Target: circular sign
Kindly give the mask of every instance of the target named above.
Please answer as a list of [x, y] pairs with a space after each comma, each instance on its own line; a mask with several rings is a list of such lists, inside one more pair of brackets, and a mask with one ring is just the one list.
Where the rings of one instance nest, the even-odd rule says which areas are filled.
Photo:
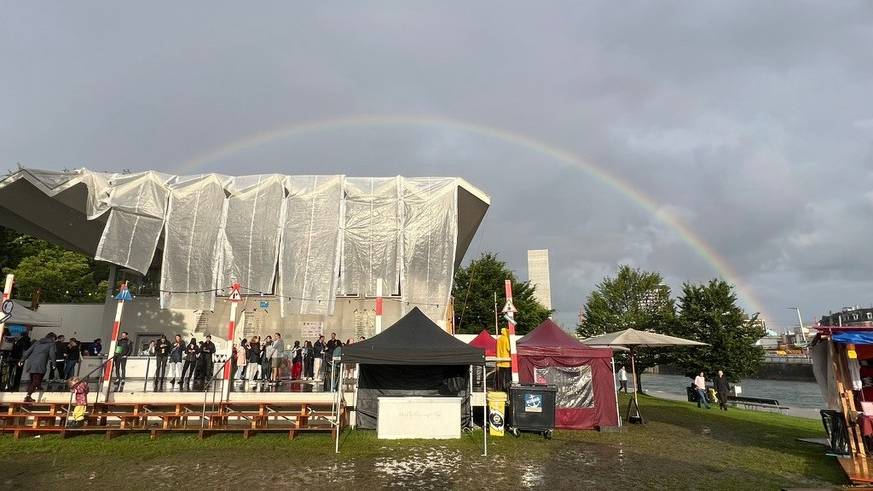
[[8, 300], [3, 301], [2, 306], [2, 312], [7, 315], [11, 315], [12, 311], [13, 311], [14, 303], [10, 300], [6, 299]]

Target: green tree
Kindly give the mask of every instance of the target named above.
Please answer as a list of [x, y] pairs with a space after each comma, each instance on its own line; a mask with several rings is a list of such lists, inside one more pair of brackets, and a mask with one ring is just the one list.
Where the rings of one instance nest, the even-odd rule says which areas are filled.
[[[666, 286], [660, 273], [642, 271], [623, 264], [619, 269], [616, 277], [605, 277], [589, 296], [585, 306], [585, 316], [576, 333], [585, 338], [630, 328], [661, 333], [668, 332], [675, 319], [675, 307], [670, 295], [670, 288]], [[659, 349], [635, 348], [635, 361], [637, 386], [642, 390], [639, 374], [646, 369], [658, 364]], [[627, 355], [616, 353], [617, 361], [630, 367]]]
[[764, 351], [762, 347], [755, 346], [755, 342], [765, 335], [764, 329], [756, 324], [758, 313], [749, 318], [738, 305], [732, 286], [722, 280], [713, 279], [707, 284], [695, 284], [685, 283], [682, 288], [683, 292], [679, 300], [679, 312], [677, 322], [669, 334], [708, 343], [708, 346], [691, 349], [676, 349], [671, 352], [672, 364], [683, 371], [687, 376], [692, 377], [702, 371], [713, 377], [719, 370], [723, 370], [728, 378], [734, 382], [755, 374], [763, 360]]
[[41, 289], [40, 300], [47, 302], [78, 303], [101, 302], [105, 300], [106, 281], [96, 279], [108, 276], [106, 264], [98, 263], [79, 253], [71, 252], [42, 240], [16, 232], [8, 228], [0, 227], [0, 270], [4, 274], [11, 273], [16, 275], [13, 297], [25, 301], [30, 301], [35, 291]]
[[[498, 309], [502, 309], [505, 302], [504, 281], [509, 278], [512, 282], [514, 305], [518, 311], [515, 315], [517, 334], [525, 334], [543, 322], [552, 312], [537, 301], [534, 297], [535, 287], [528, 282], [520, 282], [511, 270], [493, 253], [483, 253], [479, 258], [474, 260], [465, 268], [461, 268], [455, 273], [453, 291], [456, 324], [458, 333], [479, 333], [483, 328], [493, 332], [494, 320], [494, 293], [497, 292]], [[500, 325], [506, 325], [501, 316]]]
[[20, 261], [17, 267], [8, 271], [15, 274], [16, 290], [16, 297], [23, 300], [29, 300], [37, 289], [41, 289], [40, 300], [46, 302], [69, 303], [78, 303], [101, 302], [105, 301], [106, 281], [96, 281], [91, 265], [85, 256], [58, 248], [50, 247], [39, 251], [36, 255], [26, 257]]

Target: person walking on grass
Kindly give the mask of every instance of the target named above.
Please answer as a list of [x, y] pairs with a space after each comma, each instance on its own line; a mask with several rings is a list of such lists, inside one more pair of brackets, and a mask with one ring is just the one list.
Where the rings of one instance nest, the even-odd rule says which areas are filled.
[[619, 392], [624, 391], [627, 395], [628, 391], [627, 373], [624, 366], [620, 366], [618, 373], [618, 378], [620, 386], [619, 388]]
[[706, 409], [710, 409], [707, 399], [706, 390], [706, 381], [704, 376], [704, 372], [701, 371], [698, 376], [694, 380], [694, 386], [698, 396], [697, 407], [700, 408], [702, 403], [706, 408]]
[[31, 395], [35, 392], [41, 390], [41, 385], [49, 363], [54, 363], [56, 355], [56, 335], [53, 333], [48, 333], [44, 338], [40, 339], [37, 343], [30, 346], [24, 353], [19, 365], [29, 372], [31, 381], [24, 402], [35, 402]]
[[720, 410], [727, 411], [727, 403], [730, 390], [729, 381], [722, 370], [718, 370], [718, 376], [715, 381], [715, 388], [717, 393]]

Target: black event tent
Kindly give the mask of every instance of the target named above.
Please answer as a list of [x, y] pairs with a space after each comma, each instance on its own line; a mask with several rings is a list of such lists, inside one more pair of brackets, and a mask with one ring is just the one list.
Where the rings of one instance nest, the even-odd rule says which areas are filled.
[[386, 330], [370, 339], [342, 348], [342, 364], [359, 364], [358, 394], [356, 403], [357, 427], [367, 429], [376, 429], [378, 410], [378, 397], [439, 396], [462, 397], [462, 425], [470, 426], [469, 385], [469, 366], [485, 364], [484, 351], [470, 346], [447, 333], [418, 309], [414, 309]]

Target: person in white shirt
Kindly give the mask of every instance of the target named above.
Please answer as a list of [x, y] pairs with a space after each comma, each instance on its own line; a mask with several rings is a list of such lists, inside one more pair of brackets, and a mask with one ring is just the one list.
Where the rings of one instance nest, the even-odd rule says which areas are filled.
[[627, 387], [628, 389], [627, 380], [627, 373], [624, 366], [620, 366], [618, 373], [618, 378], [620, 385], [619, 392], [623, 390], [626, 394], [628, 392]]
[[696, 391], [698, 395], [697, 407], [700, 408], [702, 403], [707, 409], [710, 409], [707, 399], [706, 392], [706, 381], [704, 376], [704, 372], [700, 372], [698, 376], [694, 380], [694, 386]]

